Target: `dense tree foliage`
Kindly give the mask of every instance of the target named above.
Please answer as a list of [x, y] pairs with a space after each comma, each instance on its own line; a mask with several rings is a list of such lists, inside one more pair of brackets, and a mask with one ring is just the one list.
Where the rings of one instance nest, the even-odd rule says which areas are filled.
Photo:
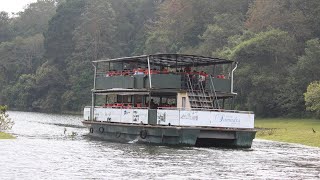
[[55, 13], [56, 7], [55, 5], [56, 1], [52, 0], [43, 0], [36, 3], [34, 3], [30, 4], [27, 9], [26, 9], [22, 12], [16, 13], [17, 17], [13, 19], [12, 20], [12, 28], [15, 36], [32, 36], [36, 34], [42, 34], [42, 33], [47, 31], [49, 21]]
[[229, 58], [239, 62], [239, 68], [236, 72], [236, 79], [235, 83], [236, 91], [239, 92], [239, 107], [245, 107], [249, 109], [254, 110], [257, 114], [265, 116], [278, 116], [282, 114], [280, 97], [283, 86], [287, 81], [285, 77], [288, 77], [290, 67], [296, 62], [295, 47], [296, 42], [294, 38], [290, 36], [287, 32], [272, 29], [268, 31], [255, 34], [254, 36], [242, 41], [226, 53], [229, 53]]
[[107, 58], [154, 53], [183, 53], [226, 58], [240, 62], [235, 75], [235, 89], [239, 94], [236, 100], [237, 108], [243, 110], [254, 110], [258, 116], [305, 116], [307, 106], [304, 95], [310, 82], [319, 81], [320, 73], [319, 63], [320, 55], [320, 43], [318, 39], [320, 35], [320, 4], [318, 0], [274, 0], [270, 1], [262, 0], [140, 0], [39, 0], [27, 6], [25, 10], [11, 17], [5, 12], [0, 12], [0, 104], [7, 104], [11, 107], [26, 110], [36, 110], [48, 112], [75, 111], [80, 111], [83, 106], [90, 104], [90, 91], [92, 87], [92, 70], [91, 61], [102, 58]]
[[318, 117], [320, 117], [320, 82], [318, 81], [314, 81], [316, 82], [313, 82], [308, 86], [307, 91], [304, 95], [305, 97], [306, 105], [308, 110], [316, 112]]
[[10, 39], [12, 35], [12, 33], [10, 25], [11, 20], [9, 18], [8, 13], [4, 12], [0, 12], [0, 43], [5, 41], [10, 40]]

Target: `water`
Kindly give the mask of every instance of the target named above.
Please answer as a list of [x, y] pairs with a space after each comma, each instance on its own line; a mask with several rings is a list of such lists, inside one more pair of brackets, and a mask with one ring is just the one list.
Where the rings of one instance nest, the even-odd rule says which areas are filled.
[[[86, 136], [88, 130], [81, 125], [81, 117], [76, 116], [18, 112], [9, 112], [11, 118], [15, 120], [15, 125], [11, 132], [18, 138], [14, 140], [0, 140], [0, 179], [320, 179], [320, 148], [315, 148], [299, 145], [258, 140], [254, 141], [252, 149], [238, 150], [215, 148], [199, 148], [191, 147], [177, 148], [162, 146], [154, 146], [131, 143], [124, 144], [93, 140]], [[77, 136], [71, 136], [74, 132]]]

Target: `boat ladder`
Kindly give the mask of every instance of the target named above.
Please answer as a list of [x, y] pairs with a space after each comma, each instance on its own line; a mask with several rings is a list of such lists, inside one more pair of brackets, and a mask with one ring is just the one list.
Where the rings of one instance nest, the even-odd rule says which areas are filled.
[[191, 107], [191, 108], [204, 109], [213, 109], [214, 107], [214, 98], [212, 93], [206, 91], [203, 85], [203, 83], [206, 81], [201, 82], [197, 80], [192, 79], [188, 76], [187, 75], [187, 80], [188, 94], [189, 100]]

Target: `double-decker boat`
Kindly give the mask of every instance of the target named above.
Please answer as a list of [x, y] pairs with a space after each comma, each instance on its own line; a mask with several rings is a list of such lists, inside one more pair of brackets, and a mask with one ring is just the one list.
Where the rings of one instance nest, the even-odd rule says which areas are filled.
[[233, 74], [237, 67], [237, 62], [217, 58], [179, 54], [155, 54], [93, 61], [94, 71], [94, 87], [92, 91], [92, 105], [84, 108], [84, 119], [83, 124], [88, 127], [90, 136], [113, 141], [126, 142], [136, 142], [173, 145], [206, 146], [218, 146], [229, 147], [250, 148], [256, 132], [254, 128], [254, 112], [232, 110], [236, 93], [233, 92]]

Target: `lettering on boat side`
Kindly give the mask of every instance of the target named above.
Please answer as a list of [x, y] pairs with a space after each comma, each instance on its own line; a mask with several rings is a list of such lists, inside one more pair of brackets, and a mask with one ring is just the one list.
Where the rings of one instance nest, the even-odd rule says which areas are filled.
[[191, 120], [198, 121], [198, 112], [196, 111], [190, 111], [192, 112], [187, 112], [181, 113], [181, 119]]
[[217, 114], [215, 117], [216, 120], [220, 122], [223, 122], [235, 124], [240, 124], [240, 119], [239, 117], [223, 114]]
[[112, 118], [111, 117], [111, 112], [106, 112], [105, 115], [107, 117], [106, 121], [107, 119], [107, 122], [111, 122]]
[[134, 122], [138, 122], [139, 120], [139, 115], [137, 111], [133, 111], [133, 120]]
[[[124, 110], [123, 113], [123, 115], [126, 115], [132, 113], [130, 111], [126, 110]], [[136, 112], [135, 110], [134, 112]]]
[[170, 123], [172, 125], [180, 125], [180, 111], [176, 110], [158, 110], [157, 113], [157, 123], [163, 125], [168, 125]]
[[166, 112], [159, 112], [157, 117], [159, 124], [161, 122], [165, 122], [166, 120]]

